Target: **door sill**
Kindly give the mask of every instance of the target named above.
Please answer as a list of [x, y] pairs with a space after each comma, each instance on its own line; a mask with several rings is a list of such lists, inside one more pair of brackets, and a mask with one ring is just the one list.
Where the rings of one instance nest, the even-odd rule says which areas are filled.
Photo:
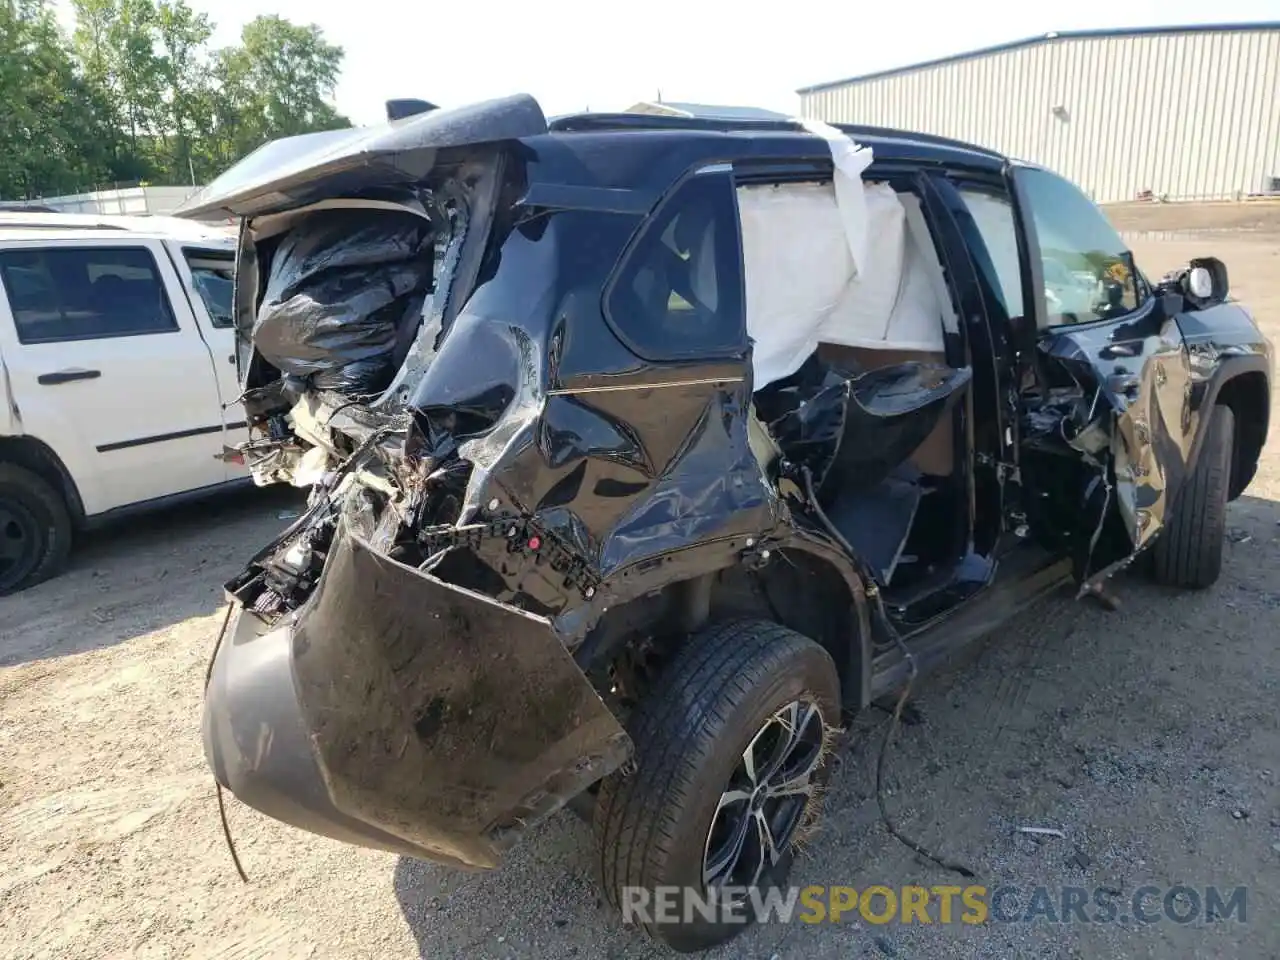
[[[1000, 563], [1006, 570], [998, 571], [991, 585], [966, 601], [951, 614], [942, 616], [904, 640], [922, 677], [971, 642], [995, 631], [1015, 613], [1070, 580], [1072, 567], [1069, 559], [1035, 550], [1035, 557], [1007, 557]], [[877, 657], [873, 667], [872, 700], [898, 690], [910, 675], [910, 665], [896, 644]]]

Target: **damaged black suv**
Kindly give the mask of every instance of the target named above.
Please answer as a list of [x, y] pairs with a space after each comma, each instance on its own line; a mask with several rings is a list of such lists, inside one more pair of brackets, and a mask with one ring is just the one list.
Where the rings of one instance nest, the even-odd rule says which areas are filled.
[[[1072, 579], [1085, 592], [1134, 559], [1163, 584], [1207, 588], [1221, 571], [1226, 504], [1251, 482], [1268, 430], [1271, 348], [1243, 307], [1228, 301], [1226, 268], [1208, 257], [1152, 283], [1096, 206], [1061, 177], [977, 147], [917, 133], [806, 122], [729, 122], [616, 114], [546, 119], [534, 100], [518, 97], [270, 143], [195, 196], [184, 213], [241, 217], [235, 300], [241, 376], [252, 439], [240, 450], [259, 480], [310, 487], [309, 508], [227, 585], [234, 612], [212, 664], [204, 717], [205, 752], [219, 782], [257, 810], [321, 835], [451, 865], [492, 869], [526, 828], [567, 803], [592, 805], [605, 896], [618, 907], [634, 892], [674, 886], [731, 907], [787, 875], [797, 839], [816, 826], [829, 753], [842, 721], [1046, 591]], [[711, 946], [741, 928], [715, 912], [678, 923], [644, 920], [645, 931], [682, 951]]]

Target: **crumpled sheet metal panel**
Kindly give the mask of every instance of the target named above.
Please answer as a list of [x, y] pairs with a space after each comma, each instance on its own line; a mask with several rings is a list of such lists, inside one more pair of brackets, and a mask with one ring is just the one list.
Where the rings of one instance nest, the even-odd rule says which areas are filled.
[[[780, 506], [749, 446], [746, 423], [750, 400], [746, 383], [720, 386], [693, 420], [673, 420], [669, 423], [693, 423], [692, 431], [681, 438], [669, 429], [664, 433], [655, 422], [653, 432], [641, 431], [642, 438], [655, 437], [651, 450], [679, 441], [652, 487], [634, 499], [629, 510], [610, 531], [601, 548], [598, 563], [602, 578], [632, 564], [699, 543], [772, 529], [779, 519]], [[678, 397], [681, 388], [667, 388], [649, 401], [636, 399], [638, 407], [647, 405], [649, 422], [696, 397]]]
[[1176, 323], [1166, 319], [1157, 333], [1142, 335], [1138, 330], [1149, 318], [1131, 324], [1068, 332], [1054, 338], [1050, 355], [1065, 363], [1085, 386], [1093, 385], [1111, 410], [1110, 443], [1118, 505], [1135, 549], [1145, 546], [1167, 521], [1168, 509], [1185, 481], [1194, 435], [1190, 404], [1192, 381], [1189, 358]]
[[1120, 508], [1134, 539], [1135, 548], [1142, 548], [1168, 521], [1172, 500], [1184, 485], [1193, 437], [1189, 403], [1190, 389], [1189, 365], [1182, 345], [1154, 336], [1148, 345], [1148, 359], [1139, 371], [1136, 392], [1117, 421], [1112, 443]]
[[483, 867], [496, 867], [500, 854], [525, 828], [625, 761], [632, 744], [544, 619], [507, 608], [481, 595], [446, 584], [373, 551], [344, 518], [314, 600], [299, 613], [292, 652], [298, 696], [331, 797], [341, 811], [413, 843], [427, 855]]
[[[751, 401], [746, 359], [672, 364], [643, 363], [615, 337], [601, 315], [602, 285], [636, 226], [636, 218], [560, 211], [514, 228], [503, 240], [495, 269], [464, 307], [410, 401], [418, 416], [443, 423], [455, 411], [472, 409], [475, 395], [501, 382], [506, 405], [470, 419], [484, 427], [458, 446], [459, 456], [473, 464], [463, 515], [464, 523], [497, 500], [498, 510], [534, 517], [603, 578], [632, 563], [719, 537], [773, 528], [780, 510], [748, 443], [745, 417]], [[580, 599], [568, 593], [555, 602], [539, 587], [540, 603], [557, 612]], [[504, 575], [513, 594], [533, 588], [512, 573]], [[513, 570], [519, 565], [507, 556], [502, 564]]]
[[182, 204], [176, 215], [195, 219], [212, 213], [241, 216], [289, 208], [316, 196], [349, 194], [366, 187], [418, 181], [430, 171], [438, 150], [530, 137], [547, 131], [546, 121], [540, 106], [531, 96], [519, 95], [433, 111], [394, 122], [306, 134], [271, 141], [240, 161]]
[[498, 461], [485, 461], [484, 470], [494, 486], [476, 490], [481, 501], [495, 487], [522, 512], [537, 516], [547, 528], [581, 553], [602, 579], [637, 561], [713, 539], [772, 528], [776, 522], [776, 500], [748, 443], [745, 426], [746, 385], [739, 383], [708, 390], [706, 386], [672, 386], [549, 398], [537, 427], [537, 442], [509, 448]]

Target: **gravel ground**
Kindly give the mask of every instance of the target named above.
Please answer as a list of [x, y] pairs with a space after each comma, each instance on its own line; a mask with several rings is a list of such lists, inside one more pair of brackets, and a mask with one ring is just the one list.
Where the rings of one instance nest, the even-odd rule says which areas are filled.
[[[0, 955], [7, 957], [341, 957], [644, 957], [665, 955], [623, 927], [599, 901], [592, 882], [589, 830], [567, 812], [536, 829], [498, 874], [466, 874], [350, 847], [290, 830], [231, 801], [229, 820], [251, 882], [239, 882], [225, 850], [199, 742], [200, 692], [209, 649], [223, 611], [219, 585], [283, 523], [277, 515], [297, 502], [289, 491], [254, 491], [98, 535], [78, 553], [67, 576], [0, 603]], [[977, 884], [1017, 884], [1027, 897], [1034, 886], [1115, 888], [1121, 913], [1139, 886], [1248, 887], [1246, 920], [1100, 924], [872, 925], [859, 918], [836, 925], [772, 924], [752, 929], [712, 957], [1243, 957], [1280, 957], [1280, 655], [1280, 444], [1270, 444], [1257, 480], [1230, 512], [1231, 540], [1224, 579], [1209, 593], [1180, 595], [1124, 578], [1116, 613], [1056, 596], [1025, 613], [918, 690], [922, 723], [903, 728], [889, 764], [889, 804], [902, 828], [978, 872]], [[798, 884], [963, 884], [887, 836], [878, 819], [871, 778], [883, 713], [860, 720], [833, 776], [826, 829], [809, 846], [793, 877]], [[1121, 208], [1116, 222], [1137, 234], [1139, 261], [1153, 275], [1194, 254], [1216, 253], [1230, 264], [1234, 290], [1280, 338], [1280, 211], [1176, 207]], [[1022, 825], [1057, 828], [1063, 837], [1020, 835]]]

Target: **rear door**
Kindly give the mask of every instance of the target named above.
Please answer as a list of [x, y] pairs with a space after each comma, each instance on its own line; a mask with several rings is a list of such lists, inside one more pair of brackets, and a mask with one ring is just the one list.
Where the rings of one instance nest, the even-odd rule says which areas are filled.
[[[198, 325], [211, 353], [226, 426], [223, 443], [230, 449], [249, 439], [243, 408], [238, 399], [241, 392], [237, 372], [233, 303], [235, 252], [233, 246], [214, 247], [175, 243], [168, 246], [184, 287], [190, 292], [189, 301]], [[228, 479], [247, 475], [247, 469], [241, 464], [228, 463]]]
[[213, 360], [181, 288], [177, 274], [159, 241], [113, 236], [73, 240], [49, 239], [13, 241], [0, 250], [0, 280], [7, 308], [0, 313], [0, 341], [23, 431], [49, 444], [63, 460], [80, 490], [87, 514], [220, 483], [227, 473], [220, 459], [223, 425]]
[[[1081, 514], [1091, 544], [1086, 576], [1099, 576], [1136, 550], [1147, 545], [1164, 524], [1185, 480], [1191, 440], [1191, 382], [1188, 352], [1175, 319], [1145, 281], [1124, 242], [1099, 209], [1074, 185], [1051, 172], [1018, 165], [1012, 175], [1025, 233], [1027, 291], [1037, 319], [1037, 350], [1043, 397], [1051, 406], [1054, 388], [1060, 397], [1077, 385], [1086, 402], [1057, 426], [1065, 442], [1099, 464], [1094, 489], [1080, 492], [1085, 508]], [[1108, 523], [1125, 536], [1106, 536]]]

